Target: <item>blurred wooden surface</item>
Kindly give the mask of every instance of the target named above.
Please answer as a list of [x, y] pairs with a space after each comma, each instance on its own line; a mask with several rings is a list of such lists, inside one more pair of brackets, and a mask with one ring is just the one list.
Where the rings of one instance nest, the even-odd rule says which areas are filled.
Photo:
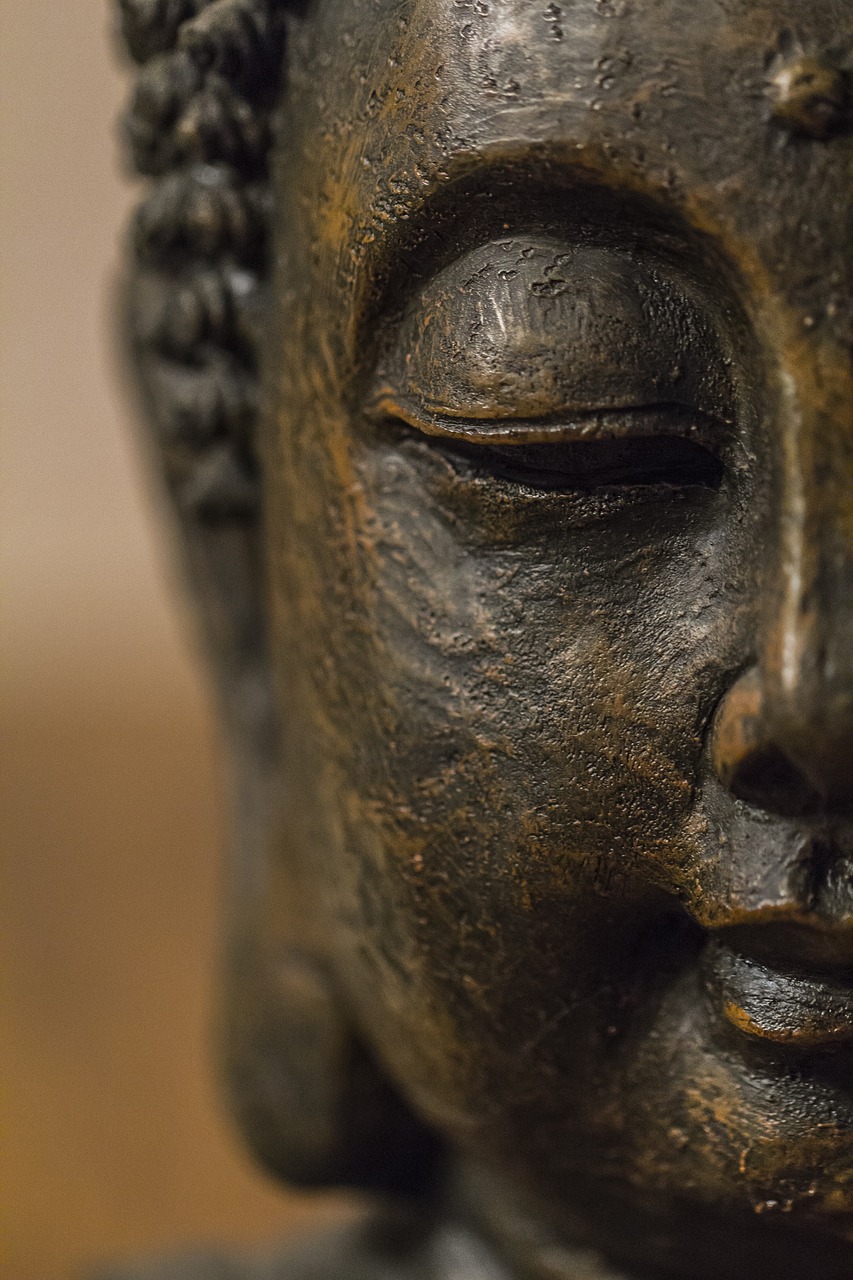
[[5, 702], [2, 770], [5, 862], [2, 919], [5, 983], [2, 1035], [7, 1072], [3, 1212], [10, 1215], [4, 1270], [10, 1280], [55, 1280], [79, 1274], [93, 1258], [141, 1253], [199, 1240], [254, 1241], [277, 1236], [308, 1215], [307, 1206], [267, 1185], [250, 1167], [221, 1116], [209, 1046], [217, 905], [217, 852], [220, 830], [216, 769], [210, 727], [196, 690], [155, 667], [128, 684], [87, 697], [84, 689], [21, 681]]
[[0, 73], [2, 384], [2, 888], [1, 909], [3, 1114], [0, 1269], [7, 1280], [68, 1280], [97, 1258], [157, 1250], [192, 1241], [252, 1241], [275, 1237], [328, 1211], [271, 1187], [250, 1167], [220, 1112], [209, 1049], [222, 815], [214, 729], [178, 614], [180, 593], [167, 591], [169, 554], [145, 484], [109, 347], [111, 297], [121, 234], [134, 194], [121, 180], [113, 134], [127, 82], [112, 57], [106, 0], [0, 0]]

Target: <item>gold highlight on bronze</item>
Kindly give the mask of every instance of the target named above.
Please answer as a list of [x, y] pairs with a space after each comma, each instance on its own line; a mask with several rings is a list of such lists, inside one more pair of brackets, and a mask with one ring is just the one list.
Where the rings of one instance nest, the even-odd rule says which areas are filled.
[[822, 140], [829, 138], [843, 127], [849, 108], [849, 88], [844, 72], [812, 56], [803, 56], [784, 65], [775, 74], [771, 82], [772, 114], [774, 121], [791, 133]]

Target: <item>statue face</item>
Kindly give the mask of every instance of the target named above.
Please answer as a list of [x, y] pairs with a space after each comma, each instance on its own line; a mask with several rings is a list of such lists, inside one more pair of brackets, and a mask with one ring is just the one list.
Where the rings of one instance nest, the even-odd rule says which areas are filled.
[[801, 1243], [823, 1275], [842, 1275], [853, 1247], [853, 830], [851, 824], [853, 429], [848, 365], [850, 144], [838, 106], [850, 44], [844, 0], [711, 3], [584, 0], [571, 5], [517, 0], [326, 0], [294, 44], [277, 179], [279, 327], [269, 353], [270, 402], [264, 451], [275, 646], [293, 753], [282, 781], [345, 998], [380, 1057], [418, 1109], [559, 1236], [605, 1244], [632, 1265], [692, 1263], [691, 1275], [784, 1276]]

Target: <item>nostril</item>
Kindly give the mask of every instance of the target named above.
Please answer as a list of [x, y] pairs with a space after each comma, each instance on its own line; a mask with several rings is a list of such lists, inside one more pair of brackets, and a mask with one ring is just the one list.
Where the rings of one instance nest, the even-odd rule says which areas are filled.
[[730, 791], [745, 802], [783, 815], [808, 816], [821, 808], [822, 798], [794, 763], [774, 744], [770, 743], [752, 751], [742, 758], [729, 773], [727, 784]]
[[749, 804], [783, 815], [804, 816], [817, 812], [822, 807], [822, 797], [796, 763], [791, 759], [768, 731], [764, 712], [763, 695], [758, 669], [753, 667], [739, 678], [726, 695], [718, 709], [713, 728], [711, 748], [713, 764], [718, 777], [730, 792]]

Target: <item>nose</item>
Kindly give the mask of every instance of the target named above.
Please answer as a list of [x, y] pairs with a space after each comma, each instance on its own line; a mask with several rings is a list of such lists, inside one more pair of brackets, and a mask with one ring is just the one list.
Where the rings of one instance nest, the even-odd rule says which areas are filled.
[[712, 758], [719, 777], [736, 795], [767, 810], [791, 814], [850, 807], [853, 796], [853, 408], [853, 382], [846, 359], [814, 358], [796, 361], [811, 373], [786, 380], [783, 411], [782, 468], [775, 537], [767, 551], [775, 560], [757, 663], [737, 680], [719, 706], [712, 734]]

